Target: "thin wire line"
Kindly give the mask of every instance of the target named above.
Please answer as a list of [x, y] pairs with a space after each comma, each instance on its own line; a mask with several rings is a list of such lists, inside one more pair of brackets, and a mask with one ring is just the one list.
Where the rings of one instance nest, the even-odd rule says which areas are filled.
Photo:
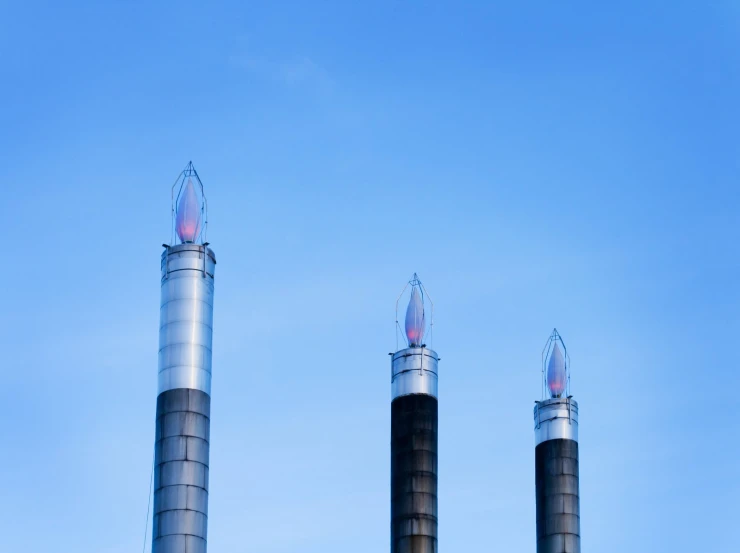
[[142, 553], [145, 553], [147, 540], [148, 530], [148, 523], [151, 504], [152, 494], [153, 476], [155, 457], [153, 454], [152, 466], [150, 478], [150, 483], [148, 501], [147, 512], [145, 524], [145, 532]]

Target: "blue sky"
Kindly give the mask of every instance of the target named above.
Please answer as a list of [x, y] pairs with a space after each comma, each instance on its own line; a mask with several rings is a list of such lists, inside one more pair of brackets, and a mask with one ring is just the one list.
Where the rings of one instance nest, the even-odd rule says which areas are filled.
[[440, 354], [440, 543], [442, 551], [484, 550], [535, 551], [532, 402], [540, 397], [540, 350], [554, 326], [562, 333], [572, 358], [572, 390], [580, 405], [582, 539], [586, 551], [735, 551], [738, 510], [738, 284], [740, 9], [734, 2], [508, 3], [414, 2], [215, 3], [174, 2], [41, 3], [28, 1], [1, 4], [0, 168], [5, 266], [0, 278], [6, 296], [0, 314], [2, 433], [0, 526], [4, 551], [128, 553], [142, 547], [154, 434], [160, 245], [169, 239], [169, 188], [191, 158], [205, 183], [210, 209], [209, 239], [217, 255], [209, 551], [374, 553], [389, 548], [389, 353], [394, 347], [393, 309], [396, 295], [416, 270], [436, 303], [435, 348]]

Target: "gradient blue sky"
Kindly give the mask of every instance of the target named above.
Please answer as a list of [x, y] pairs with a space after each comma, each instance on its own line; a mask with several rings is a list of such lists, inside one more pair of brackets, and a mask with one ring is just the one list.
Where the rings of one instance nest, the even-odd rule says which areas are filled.
[[630, 551], [737, 551], [739, 429], [738, 408], [740, 110], [740, 8], [736, 2], [501, 3], [423, 2], [312, 2], [256, 4], [249, 2], [3, 2], [0, 6], [0, 141], [4, 269], [0, 274], [4, 298], [0, 318], [2, 432], [0, 524], [3, 551], [117, 553], [141, 551], [154, 437], [160, 244], [169, 239], [169, 186], [191, 158], [204, 180], [210, 204], [209, 238], [217, 255], [209, 540], [211, 552], [301, 553], [375, 553], [389, 549], [389, 359], [394, 346], [393, 303], [406, 280], [417, 270], [436, 303], [435, 349], [440, 353], [440, 547], [442, 551], [535, 551], [532, 406], [539, 393], [540, 350], [555, 325], [566, 340], [572, 357], [572, 390], [581, 405], [581, 499], [583, 550], [602, 553]]

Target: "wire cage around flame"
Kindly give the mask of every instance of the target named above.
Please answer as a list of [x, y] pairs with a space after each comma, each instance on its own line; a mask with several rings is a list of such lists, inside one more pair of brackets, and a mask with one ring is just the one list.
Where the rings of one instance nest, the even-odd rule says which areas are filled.
[[191, 160], [177, 178], [171, 189], [171, 209], [172, 215], [170, 244], [175, 245], [176, 238], [182, 243], [204, 244], [207, 240], [208, 212], [207, 200], [202, 182]]
[[[431, 308], [431, 315], [429, 323], [429, 345], [432, 346], [433, 342], [434, 310], [434, 304], [426, 289], [416, 273], [414, 273], [412, 278], [407, 282], [397, 299], [395, 306], [395, 317], [396, 351], [399, 351], [399, 333], [403, 336], [407, 347], [425, 347], [424, 339], [426, 332], [425, 302], [428, 301]], [[406, 291], [411, 286], [409, 302], [406, 312], [404, 329], [402, 331], [399, 321], [399, 304]]]
[[[567, 348], [562, 338], [555, 327], [542, 350], [542, 399], [570, 397], [570, 359]], [[558, 348], [562, 346], [562, 352]]]

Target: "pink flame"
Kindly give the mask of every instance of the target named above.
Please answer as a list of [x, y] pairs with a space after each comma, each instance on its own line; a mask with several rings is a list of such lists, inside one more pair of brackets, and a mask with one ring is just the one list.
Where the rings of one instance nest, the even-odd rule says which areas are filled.
[[190, 177], [181, 192], [176, 215], [176, 232], [181, 241], [185, 243], [190, 243], [194, 242], [200, 232], [201, 222], [201, 215], [200, 204], [192, 180]]
[[556, 341], [548, 363], [546, 378], [548, 387], [551, 397], [558, 398], [562, 395], [566, 387], [566, 375], [565, 360]]
[[420, 346], [423, 338], [425, 322], [424, 319], [424, 308], [422, 299], [417, 286], [413, 286], [410, 299], [406, 313], [405, 326], [406, 333], [408, 340], [410, 346]]

